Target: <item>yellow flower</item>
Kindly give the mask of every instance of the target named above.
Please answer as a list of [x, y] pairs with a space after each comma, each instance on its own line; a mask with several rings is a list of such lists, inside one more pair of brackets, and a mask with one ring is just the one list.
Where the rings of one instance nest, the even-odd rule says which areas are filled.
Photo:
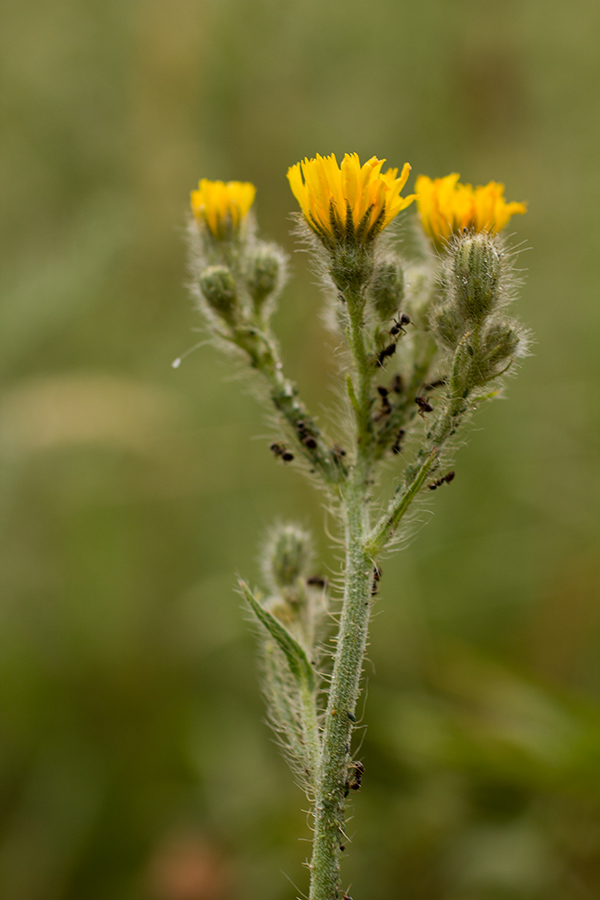
[[238, 232], [241, 225], [253, 203], [256, 191], [256, 187], [252, 183], [232, 181], [227, 182], [202, 179], [199, 183], [199, 189], [191, 192], [191, 207], [196, 218], [204, 222], [214, 237], [222, 239]]
[[403, 198], [400, 193], [408, 178], [410, 167], [406, 162], [399, 178], [397, 169], [389, 169], [384, 173], [380, 173], [384, 161], [374, 157], [361, 166], [358, 155], [354, 153], [345, 155], [340, 167], [334, 154], [324, 157], [318, 155], [313, 159], [306, 159], [289, 168], [287, 175], [293, 193], [309, 226], [327, 243], [338, 242], [344, 238], [364, 243], [373, 238], [416, 198], [414, 194]]
[[496, 233], [502, 230], [513, 215], [526, 212], [525, 204], [517, 202], [507, 202], [504, 198], [504, 184], [492, 182], [484, 186], [473, 187], [468, 184], [464, 185], [459, 183], [459, 174], [455, 173], [434, 180], [421, 174], [416, 180], [417, 206], [424, 229], [437, 248], [441, 247], [454, 234], [460, 234], [465, 229], [470, 231]]

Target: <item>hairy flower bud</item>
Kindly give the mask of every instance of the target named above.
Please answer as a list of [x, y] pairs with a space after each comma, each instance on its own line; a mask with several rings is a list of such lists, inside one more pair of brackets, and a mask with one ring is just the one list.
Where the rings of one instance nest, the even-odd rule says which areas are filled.
[[370, 295], [379, 318], [382, 323], [388, 322], [398, 311], [402, 305], [404, 297], [404, 274], [401, 266], [394, 260], [385, 260], [375, 266], [370, 286]]
[[483, 383], [500, 375], [511, 363], [514, 358], [523, 354], [526, 344], [526, 337], [520, 324], [512, 319], [504, 318], [489, 322], [481, 334], [481, 357], [478, 361], [478, 368]]
[[199, 287], [209, 307], [219, 316], [229, 324], [234, 324], [237, 305], [237, 289], [234, 277], [229, 269], [224, 266], [210, 266], [203, 271], [199, 278]]
[[502, 265], [500, 253], [493, 237], [483, 232], [459, 237], [454, 243], [452, 267], [454, 290], [459, 311], [467, 321], [482, 322], [500, 303], [499, 283]]
[[260, 242], [252, 251], [248, 263], [248, 272], [246, 281], [256, 312], [261, 312], [266, 301], [278, 293], [283, 285], [285, 274], [285, 258], [282, 252], [275, 246]]
[[430, 326], [440, 339], [444, 345], [450, 349], [454, 349], [457, 345], [465, 331], [465, 323], [458, 310], [454, 304], [449, 303], [435, 307], [430, 316]]
[[283, 590], [294, 587], [300, 579], [305, 577], [308, 573], [313, 555], [310, 535], [304, 530], [293, 524], [275, 526], [269, 536], [265, 547], [264, 558], [264, 574], [267, 581], [274, 590]]

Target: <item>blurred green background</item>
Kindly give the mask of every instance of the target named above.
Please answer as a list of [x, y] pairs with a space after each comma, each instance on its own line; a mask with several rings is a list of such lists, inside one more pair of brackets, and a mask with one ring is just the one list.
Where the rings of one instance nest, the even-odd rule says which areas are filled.
[[[0, 897], [14, 900], [290, 900], [306, 889], [307, 821], [303, 803], [265, 725], [251, 637], [233, 587], [236, 573], [258, 580], [257, 545], [274, 517], [298, 519], [324, 536], [324, 514], [298, 474], [275, 463], [266, 447], [272, 432], [256, 404], [211, 346], [196, 351], [175, 371], [171, 361], [203, 336], [186, 292], [183, 229], [190, 190], [201, 176], [254, 181], [261, 230], [293, 252], [286, 168], [307, 154], [355, 151], [437, 177], [456, 170], [471, 183], [503, 180], [510, 200], [528, 200], [529, 213], [511, 222], [527, 273], [519, 313], [535, 332], [536, 344], [507, 397], [479, 413], [457, 458], [455, 484], [437, 493], [419, 533], [386, 567], [370, 648], [362, 791], [354, 803], [344, 876], [352, 894], [366, 900], [591, 900], [600, 896], [600, 708], [598, 502], [600, 207], [600, 5], [584, 0], [369, 0], [52, 0], [4, 1], [0, 42], [3, 91], [0, 395]], [[289, 370], [314, 408], [334, 407], [332, 345], [323, 345], [319, 294], [302, 253], [294, 255], [292, 279], [276, 321]], [[322, 536], [324, 566], [339, 567], [328, 538]]]

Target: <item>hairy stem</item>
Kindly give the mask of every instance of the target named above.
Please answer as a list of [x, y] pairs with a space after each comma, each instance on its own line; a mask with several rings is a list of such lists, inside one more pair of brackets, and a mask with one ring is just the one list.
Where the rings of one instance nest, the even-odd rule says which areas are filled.
[[321, 748], [316, 697], [316, 690], [310, 690], [306, 684], [302, 684], [300, 694], [302, 721], [308, 766], [310, 770], [310, 780], [314, 785], [318, 768]]
[[314, 831], [309, 900], [336, 900], [339, 894], [340, 880], [340, 847], [344, 842], [344, 803], [351, 760], [350, 755], [350, 744], [360, 684], [371, 604], [371, 591], [373, 580], [373, 562], [362, 546], [368, 523], [368, 507], [359, 466], [352, 471], [344, 496], [345, 534], [345, 588], [330, 690], [322, 736], [322, 750], [317, 776], [314, 810]]
[[271, 400], [278, 414], [288, 426], [288, 433], [294, 442], [296, 448], [309, 463], [314, 470], [320, 474], [326, 483], [334, 485], [343, 481], [348, 474], [339, 448], [329, 443], [322, 434], [313, 417], [299, 398], [297, 389], [293, 383], [284, 375], [275, 340], [270, 333], [253, 326], [246, 326], [237, 328], [233, 342], [248, 354], [252, 367], [260, 373], [267, 384]]
[[388, 509], [375, 526], [367, 538], [366, 550], [376, 558], [392, 539], [399, 524], [414, 499], [422, 488], [437, 457], [437, 448], [434, 447], [412, 474], [412, 478], [402, 491], [400, 488], [390, 502]]
[[314, 831], [309, 900], [335, 900], [339, 896], [341, 847], [344, 843], [344, 805], [351, 762], [350, 746], [366, 646], [373, 580], [373, 558], [364, 550], [364, 539], [369, 529], [370, 498], [369, 493], [372, 453], [371, 392], [373, 373], [365, 342], [365, 332], [363, 318], [364, 304], [360, 297], [347, 293], [346, 299], [349, 316], [348, 342], [352, 353], [357, 387], [350, 392], [356, 423], [356, 453], [347, 481], [341, 488], [341, 502], [344, 525], [345, 559], [345, 588], [327, 707], [322, 733], [320, 764], [317, 773], [314, 813]]
[[364, 302], [360, 297], [349, 293], [345, 295], [349, 315], [348, 342], [352, 353], [357, 382], [357, 391], [352, 390], [351, 399], [356, 421], [357, 433], [357, 462], [363, 467], [369, 466], [367, 461], [373, 434], [373, 430], [371, 418], [371, 392], [373, 376], [372, 366], [365, 342], [365, 331], [363, 318], [364, 312]]

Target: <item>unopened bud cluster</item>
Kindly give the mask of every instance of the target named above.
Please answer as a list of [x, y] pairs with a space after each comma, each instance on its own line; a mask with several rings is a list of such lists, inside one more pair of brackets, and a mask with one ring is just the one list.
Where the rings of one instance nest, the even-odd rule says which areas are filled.
[[311, 535], [307, 531], [294, 524], [274, 525], [267, 538], [263, 552], [262, 565], [263, 575], [270, 594], [263, 605], [289, 629], [292, 634], [310, 651], [314, 644], [325, 609], [325, 580], [311, 571], [314, 555]]
[[313, 550], [311, 537], [307, 531], [293, 524], [275, 525], [268, 536], [264, 548], [262, 561], [263, 577], [269, 592], [266, 597], [252, 591], [241, 581], [240, 588], [260, 627], [263, 682], [271, 723], [280, 740], [282, 748], [303, 789], [310, 795], [314, 792], [320, 753], [317, 700], [319, 689], [318, 667], [321, 655], [320, 648], [321, 627], [327, 611], [327, 582], [322, 576], [311, 574]]
[[210, 309], [230, 326], [235, 326], [239, 304], [238, 299], [238, 291], [235, 279], [230, 269], [223, 265], [215, 265], [207, 267], [201, 271], [198, 281], [198, 286], [202, 296]]
[[440, 277], [441, 299], [432, 311], [430, 319], [433, 330], [442, 344], [455, 353], [455, 372], [465, 396], [472, 388], [482, 386], [496, 378], [509, 368], [513, 361], [526, 353], [528, 335], [522, 325], [506, 313], [506, 307], [510, 300], [515, 280], [511, 259], [500, 236], [482, 232], [457, 235], [451, 242]]
[[246, 185], [235, 182], [222, 185], [221, 205], [207, 217], [204, 207], [193, 206], [194, 215], [190, 224], [191, 261], [196, 295], [209, 323], [215, 325], [217, 334], [235, 339], [240, 333], [266, 322], [273, 311], [275, 302], [285, 282], [287, 265], [285, 253], [276, 245], [258, 238], [252, 212], [249, 207]]
[[285, 263], [282, 252], [274, 245], [263, 242], [258, 242], [247, 252], [246, 267], [246, 285], [252, 301], [253, 309], [258, 315], [262, 315], [268, 302], [274, 300], [279, 294], [284, 284], [285, 278]]
[[200, 271], [198, 282], [201, 296], [211, 311], [232, 328], [244, 326], [270, 318], [275, 302], [284, 284], [286, 276], [286, 255], [276, 246], [259, 241], [253, 237], [244, 245], [238, 248], [239, 256], [235, 261], [217, 266], [210, 266]]
[[374, 268], [369, 288], [374, 309], [380, 322], [385, 323], [398, 313], [404, 301], [404, 273], [399, 261], [392, 259], [383, 259]]

